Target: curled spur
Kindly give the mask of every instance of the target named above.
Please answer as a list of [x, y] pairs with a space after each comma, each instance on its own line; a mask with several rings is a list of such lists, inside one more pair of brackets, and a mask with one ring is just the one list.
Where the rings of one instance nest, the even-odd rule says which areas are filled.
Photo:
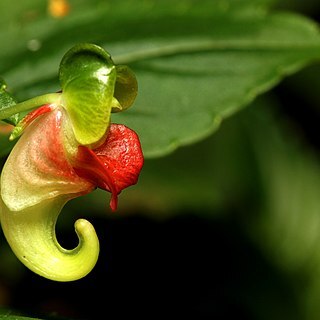
[[[71, 48], [62, 59], [59, 70], [59, 76], [61, 91], [40, 96], [17, 104], [2, 85], [0, 93], [0, 115], [2, 120], [15, 125], [9, 139], [19, 139], [9, 155], [1, 173], [0, 221], [5, 236], [14, 253], [29, 269], [46, 278], [58, 281], [72, 281], [82, 278], [94, 268], [99, 254], [99, 241], [91, 223], [84, 219], [78, 219], [75, 223], [75, 230], [79, 240], [77, 247], [71, 250], [64, 249], [59, 243], [55, 231], [56, 221], [64, 205], [70, 200], [100, 188], [110, 192], [110, 207], [114, 212], [117, 207], [118, 195], [123, 189], [137, 183], [144, 160], [139, 137], [135, 132], [124, 125], [111, 123], [111, 113], [124, 111], [132, 105], [137, 94], [137, 83], [134, 73], [126, 66], [116, 66], [107, 52], [99, 46], [84, 43]], [[19, 113], [26, 110], [31, 111], [20, 120]]]

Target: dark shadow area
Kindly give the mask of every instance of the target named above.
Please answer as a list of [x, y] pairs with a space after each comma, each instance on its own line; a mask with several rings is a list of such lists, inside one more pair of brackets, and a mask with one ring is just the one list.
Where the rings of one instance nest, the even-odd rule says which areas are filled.
[[[233, 221], [200, 219], [193, 214], [184, 214], [182, 216], [161, 222], [137, 216], [120, 219], [95, 219], [94, 224], [101, 242], [101, 254], [95, 269], [84, 279], [68, 283], [51, 282], [28, 271], [15, 289], [12, 308], [46, 319], [51, 315], [53, 320], [65, 317], [76, 319], [97, 319], [100, 315], [106, 318], [115, 317], [147, 317], [151, 319], [158, 316], [164, 318], [169, 316], [180, 317], [190, 316], [195, 319], [210, 317], [212, 319], [281, 319], [282, 315], [292, 319], [300, 319], [295, 306], [295, 297], [289, 283], [284, 275], [272, 268], [242, 233]], [[74, 235], [71, 231], [63, 241], [73, 245]]]

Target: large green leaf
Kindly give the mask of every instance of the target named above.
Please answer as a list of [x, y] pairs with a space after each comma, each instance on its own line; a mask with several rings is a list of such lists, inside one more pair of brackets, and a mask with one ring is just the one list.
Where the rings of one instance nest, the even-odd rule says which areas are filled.
[[124, 122], [140, 134], [145, 156], [152, 157], [166, 154], [179, 146], [195, 142], [213, 132], [219, 125], [222, 119], [232, 114], [250, 102], [258, 95], [275, 85], [285, 76], [296, 71], [320, 56], [320, 38], [318, 27], [306, 18], [286, 13], [267, 13], [266, 9], [271, 0], [183, 1], [88, 1], [74, 2], [69, 16], [60, 20], [48, 16], [44, 2], [39, 0], [32, 0], [18, 6], [11, 1], [3, 0], [0, 5], [2, 16], [0, 23], [1, 62], [0, 73], [20, 100], [52, 90], [59, 90], [57, 79], [57, 67], [62, 56], [70, 47], [79, 42], [95, 42], [110, 52], [115, 62], [129, 64], [137, 76], [139, 87], [138, 97], [133, 108], [126, 112], [112, 116], [114, 122]]

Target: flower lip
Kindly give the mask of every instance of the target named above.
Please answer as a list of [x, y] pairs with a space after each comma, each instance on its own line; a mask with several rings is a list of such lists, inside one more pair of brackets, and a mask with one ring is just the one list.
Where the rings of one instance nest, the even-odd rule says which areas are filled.
[[117, 196], [123, 189], [128, 187], [137, 183], [140, 172], [144, 163], [144, 159], [139, 139], [137, 135], [134, 131], [123, 125], [115, 124], [111, 124], [108, 134], [104, 143], [94, 150], [84, 146], [79, 146], [77, 155], [73, 164], [73, 167], [78, 176], [85, 179], [100, 188], [108, 191], [112, 193], [110, 204], [111, 208], [114, 212], [117, 208]]

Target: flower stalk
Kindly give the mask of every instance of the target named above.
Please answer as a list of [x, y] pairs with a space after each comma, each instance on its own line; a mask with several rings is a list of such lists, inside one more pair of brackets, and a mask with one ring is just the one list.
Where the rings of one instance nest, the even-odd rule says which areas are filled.
[[9, 107], [0, 109], [0, 120], [3, 120], [21, 112], [28, 111], [46, 104], [59, 104], [60, 99], [61, 97], [61, 93], [48, 93], [50, 94], [41, 95], [16, 104]]

